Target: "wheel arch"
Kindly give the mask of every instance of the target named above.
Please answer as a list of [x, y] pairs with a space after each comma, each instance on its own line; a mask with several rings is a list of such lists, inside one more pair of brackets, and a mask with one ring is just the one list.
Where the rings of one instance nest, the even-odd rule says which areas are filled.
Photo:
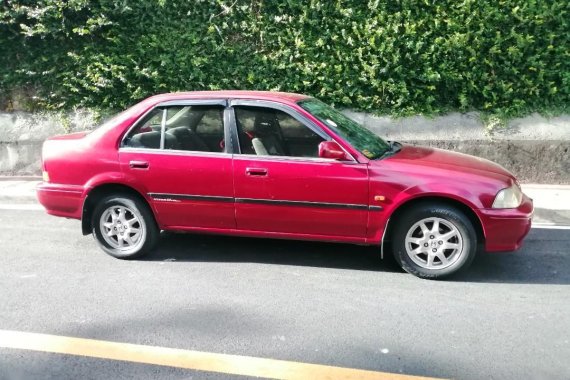
[[381, 243], [382, 249], [382, 255], [385, 251], [385, 246], [390, 244], [392, 240], [392, 234], [397, 220], [404, 212], [415, 206], [422, 204], [431, 204], [436, 203], [443, 204], [454, 207], [464, 213], [471, 222], [477, 234], [478, 243], [479, 247], [484, 246], [485, 240], [485, 231], [482, 224], [482, 221], [471, 206], [454, 198], [437, 195], [427, 195], [412, 198], [400, 204], [396, 208], [391, 214], [386, 225]]
[[92, 231], [92, 226], [91, 224], [92, 214], [97, 201], [110, 194], [126, 194], [137, 198], [148, 206], [155, 221], [157, 223], [156, 214], [146, 198], [138, 191], [132, 187], [119, 183], [104, 183], [98, 185], [90, 190], [85, 198], [83, 205], [81, 223], [82, 221], [82, 231], [83, 235], [89, 235]]

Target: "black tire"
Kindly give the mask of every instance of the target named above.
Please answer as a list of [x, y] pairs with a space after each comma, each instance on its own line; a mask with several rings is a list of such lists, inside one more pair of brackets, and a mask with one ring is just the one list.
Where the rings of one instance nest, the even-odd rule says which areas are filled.
[[[469, 267], [476, 255], [478, 248], [477, 234], [473, 224], [465, 214], [456, 208], [445, 204], [437, 203], [421, 203], [407, 210], [396, 220], [392, 240], [393, 254], [399, 265], [407, 272], [421, 278], [430, 279], [441, 279], [458, 273]], [[440, 243], [437, 237], [453, 231], [451, 227], [455, 227], [457, 232], [450, 240], [450, 245], [456, 244], [462, 249], [444, 249], [447, 245], [438, 246], [449, 242]], [[418, 223], [425, 221], [432, 219], [434, 223], [426, 222], [422, 224], [430, 229], [435, 228], [435, 221], [438, 220], [438, 231], [439, 235], [432, 235], [432, 231], [425, 235]], [[420, 244], [412, 243], [405, 243], [408, 233], [410, 238], [415, 240], [428, 239]], [[437, 254], [426, 253], [413, 253], [417, 249], [435, 252], [439, 255], [443, 254], [442, 260]], [[435, 256], [430, 267], [427, 255]], [[408, 255], [406, 245], [412, 253]], [[438, 263], [441, 268], [437, 268]]]
[[[146, 203], [135, 197], [125, 194], [114, 194], [106, 197], [100, 200], [97, 204], [92, 215], [91, 225], [93, 235], [101, 248], [108, 254], [116, 258], [123, 259], [134, 259], [142, 256], [150, 252], [157, 245], [159, 238], [159, 231], [153, 215], [149, 207]], [[104, 222], [101, 221], [105, 213], [105, 220], [109, 224], [110, 220], [107, 216], [112, 218], [111, 213], [119, 212], [122, 209], [125, 215], [123, 219], [129, 222], [135, 220], [134, 226], [123, 223], [116, 228], [125, 228], [125, 230], [115, 234], [115, 237], [104, 237], [105, 231], [102, 229], [109, 228], [102, 225]], [[121, 248], [116, 245], [125, 244], [126, 240], [117, 236], [120, 234], [127, 237], [131, 242], [134, 237], [137, 242], [129, 246]], [[131, 232], [129, 227], [140, 232], [140, 236], [135, 232]], [[114, 244], [116, 239], [117, 244]]]

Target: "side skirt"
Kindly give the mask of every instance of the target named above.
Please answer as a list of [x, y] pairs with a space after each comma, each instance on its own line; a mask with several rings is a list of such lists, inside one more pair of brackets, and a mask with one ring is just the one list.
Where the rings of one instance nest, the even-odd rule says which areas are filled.
[[163, 228], [165, 231], [212, 234], [235, 236], [267, 238], [293, 240], [316, 241], [346, 243], [369, 246], [377, 245], [377, 243], [368, 243], [366, 238], [362, 238], [342, 236], [316, 235], [276, 232], [272, 232], [248, 230], [232, 229], [210, 228], [195, 227], [175, 226], [168, 226]]

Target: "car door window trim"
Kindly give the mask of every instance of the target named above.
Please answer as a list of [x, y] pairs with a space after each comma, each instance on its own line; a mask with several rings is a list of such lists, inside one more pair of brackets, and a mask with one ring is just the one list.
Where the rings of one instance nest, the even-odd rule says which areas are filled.
[[247, 160], [274, 161], [292, 161], [297, 162], [320, 163], [329, 163], [346, 164], [350, 165], [359, 164], [356, 160], [347, 161], [343, 161], [334, 159], [315, 157], [291, 156], [264, 155], [248, 154], [238, 154], [234, 155], [234, 159]]
[[228, 106], [228, 99], [188, 99], [186, 100], [177, 100], [167, 101], [156, 104], [153, 108], [165, 107], [180, 106], [214, 106], [216, 105], [224, 107]]
[[234, 152], [242, 156], [246, 156], [262, 158], [277, 159], [285, 160], [290, 159], [296, 160], [298, 159], [310, 161], [314, 161], [329, 162], [333, 161], [347, 163], [359, 163], [354, 156], [340, 145], [343, 150], [353, 160], [349, 161], [341, 161], [316, 157], [288, 156], [262, 155], [253, 155], [241, 153], [241, 147], [239, 143], [239, 136], [236, 117], [235, 107], [243, 106], [250, 107], [266, 108], [278, 110], [284, 112], [303, 125], [315, 133], [326, 141], [337, 141], [325, 131], [313, 122], [291, 107], [277, 102], [256, 100], [231, 99], [229, 102], [229, 106], [232, 110], [233, 120], [231, 120], [231, 125], [232, 131], [238, 141], [237, 147]]
[[164, 150], [165, 141], [166, 125], [167, 113], [168, 111], [166, 107], [163, 110], [162, 118], [161, 123], [161, 127], [160, 146], [160, 150]]
[[234, 110], [234, 116], [235, 114], [235, 107], [244, 106], [248, 107], [267, 108], [281, 111], [287, 114], [305, 126], [325, 140], [327, 141], [331, 141], [332, 137], [310, 120], [291, 107], [278, 102], [250, 100], [232, 99], [229, 103]]
[[228, 153], [235, 154], [233, 153], [240, 154], [240, 149], [237, 130], [234, 111], [232, 107], [228, 106], [224, 110], [224, 127], [226, 147], [226, 152]]
[[225, 152], [218, 152], [196, 151], [183, 150], [175, 149], [158, 149], [139, 147], [120, 147], [119, 152], [141, 153], [150, 154], [172, 155], [185, 156], [193, 156], [216, 157], [230, 158], [233, 156], [229, 153]]
[[[204, 100], [194, 99], [188, 100], [178, 100], [161, 102], [156, 104], [149, 109], [136, 119], [136, 120], [124, 133], [120, 138], [118, 146], [119, 150], [125, 148], [132, 148], [124, 145], [126, 139], [132, 131], [139, 126], [140, 122], [156, 109], [178, 106], [220, 106], [224, 107], [224, 111], [227, 108], [229, 103], [227, 99], [206, 99]], [[152, 150], [167, 151], [163, 147], [162, 141], [165, 132], [162, 132], [162, 124], [161, 127], [161, 146], [159, 149], [149, 148], [142, 148], [148, 151]], [[225, 117], [223, 118], [224, 126], [224, 139], [226, 134]]]

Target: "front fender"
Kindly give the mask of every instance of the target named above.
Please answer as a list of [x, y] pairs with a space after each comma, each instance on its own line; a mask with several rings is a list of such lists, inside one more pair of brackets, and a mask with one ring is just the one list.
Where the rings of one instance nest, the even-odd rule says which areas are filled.
[[403, 204], [411, 200], [423, 197], [438, 197], [450, 199], [460, 202], [468, 206], [473, 210], [484, 208], [483, 202], [480, 196], [467, 189], [465, 185], [451, 185], [447, 184], [443, 185], [439, 183], [424, 183], [424, 184], [412, 186], [402, 191], [394, 197], [391, 207], [385, 207], [391, 210], [390, 214]]
[[378, 218], [370, 219], [369, 229], [369, 233], [367, 237], [367, 242], [376, 244], [381, 243], [388, 227], [389, 222], [392, 218], [395, 212], [410, 202], [422, 199], [435, 199], [448, 200], [460, 203], [472, 210], [481, 223], [481, 217], [479, 209], [483, 208], [484, 204], [481, 196], [471, 191], [464, 186], [457, 185], [451, 186], [448, 184], [443, 185], [439, 183], [425, 183], [420, 185], [415, 185], [405, 188], [396, 190], [386, 196], [382, 206], [382, 217]]

